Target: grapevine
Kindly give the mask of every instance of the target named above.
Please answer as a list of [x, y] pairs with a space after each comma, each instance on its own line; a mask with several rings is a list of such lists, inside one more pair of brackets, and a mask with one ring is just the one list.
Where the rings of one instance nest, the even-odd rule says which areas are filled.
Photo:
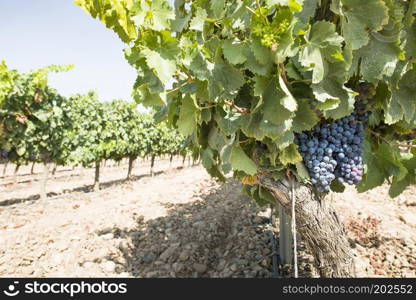
[[311, 176], [311, 183], [314, 184], [319, 192], [329, 192], [331, 183], [336, 178], [340, 183], [357, 184], [361, 181], [363, 173], [362, 159], [364, 135], [364, 126], [366, 125], [369, 112], [361, 114], [355, 112], [348, 116], [333, 122], [315, 126], [311, 131], [301, 133], [298, 137], [300, 152]]

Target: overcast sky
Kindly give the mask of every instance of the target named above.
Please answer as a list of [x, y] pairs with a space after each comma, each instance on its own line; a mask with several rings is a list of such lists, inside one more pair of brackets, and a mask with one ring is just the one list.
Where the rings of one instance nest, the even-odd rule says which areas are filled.
[[74, 64], [75, 68], [67, 73], [51, 74], [49, 83], [65, 96], [75, 93], [84, 93], [91, 89], [97, 89], [101, 100], [120, 99], [131, 100], [131, 89], [135, 79], [136, 71], [126, 62], [122, 51], [125, 46], [114, 33], [101, 23], [85, 13], [82, 8], [74, 5], [72, 0], [0, 0], [0, 60], [5, 59], [9, 68], [16, 69], [22, 72], [52, 64]]

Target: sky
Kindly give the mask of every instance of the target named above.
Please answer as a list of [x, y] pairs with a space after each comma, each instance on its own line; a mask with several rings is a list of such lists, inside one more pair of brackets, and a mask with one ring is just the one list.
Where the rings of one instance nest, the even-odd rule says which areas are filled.
[[124, 45], [119, 39], [114, 32], [108, 29], [98, 20], [94, 19], [81, 8], [73, 4], [73, 0], [0, 0], [0, 60], [4, 59], [10, 69], [16, 69], [22, 72], [52, 64], [74, 64], [74, 68], [70, 71], [65, 73], [51, 74], [49, 78], [49, 84], [65, 96], [77, 93], [84, 93], [92, 89], [98, 90], [100, 100], [106, 101], [114, 99], [131, 100], [131, 90], [136, 77], [136, 72], [126, 61], [123, 54]]

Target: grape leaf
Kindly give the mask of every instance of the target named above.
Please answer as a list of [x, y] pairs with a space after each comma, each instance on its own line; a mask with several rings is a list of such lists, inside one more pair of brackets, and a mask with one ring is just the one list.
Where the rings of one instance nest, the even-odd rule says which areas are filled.
[[198, 113], [198, 109], [195, 105], [194, 100], [188, 95], [183, 99], [182, 104], [180, 110], [179, 119], [177, 122], [178, 128], [181, 133], [186, 136], [192, 134], [196, 128], [197, 122]]
[[143, 48], [142, 53], [146, 56], [146, 60], [149, 67], [154, 70], [157, 75], [163, 84], [166, 85], [170, 81], [172, 77], [175, 73], [177, 69], [176, 62], [171, 59], [162, 57], [160, 53], [155, 51], [148, 48]]
[[211, 9], [213, 13], [215, 18], [221, 18], [224, 14], [224, 10], [225, 0], [212, 0], [210, 1], [211, 5]]
[[292, 143], [287, 147], [283, 149], [280, 153], [279, 158], [280, 161], [283, 165], [294, 164], [302, 161], [302, 158], [300, 154], [297, 149], [297, 145]]
[[208, 15], [207, 14], [206, 10], [200, 7], [198, 7], [195, 13], [195, 15], [191, 20], [190, 25], [190, 29], [198, 31], [203, 31], [203, 27], [205, 23], [205, 21]]
[[230, 157], [230, 163], [233, 168], [233, 169], [242, 171], [248, 174], [249, 175], [253, 175], [257, 173], [257, 167], [255, 164], [239, 146], [233, 146]]
[[244, 50], [246, 46], [245, 44], [237, 40], [236, 40], [229, 39], [224, 41], [223, 48], [223, 52], [224, 56], [230, 63], [234, 65], [241, 64], [245, 62], [247, 58], [244, 54]]
[[371, 34], [369, 43], [365, 46], [355, 51], [354, 52], [354, 61], [353, 65], [356, 65], [361, 58], [361, 70], [363, 79], [372, 83], [376, 83], [384, 77], [382, 76], [389, 76], [393, 75], [394, 70], [399, 58], [402, 53], [400, 48], [394, 43], [388, 43], [379, 40], [372, 35]]
[[336, 32], [334, 24], [324, 21], [319, 21], [314, 23], [307, 36], [308, 42], [306, 46], [300, 53], [299, 58], [302, 65], [313, 70], [312, 83], [318, 83], [322, 81], [325, 75], [327, 66], [327, 59], [328, 61], [333, 53], [341, 52], [341, 43], [343, 42], [343, 38]]
[[336, 192], [337, 193], [343, 193], [345, 189], [345, 186], [337, 180], [333, 180], [331, 183], [330, 187], [332, 191]]
[[380, 31], [383, 25], [386, 25], [389, 19], [388, 12], [388, 8], [382, 0], [370, 0], [366, 1], [356, 0], [342, 0], [342, 13], [346, 16], [342, 21], [342, 28], [346, 42], [350, 43], [354, 51], [366, 45], [369, 41], [369, 30]]
[[316, 114], [310, 107], [308, 102], [304, 99], [299, 99], [298, 102], [299, 107], [293, 120], [293, 130], [296, 132], [300, 132], [304, 131], [309, 130], [318, 123], [319, 119]]

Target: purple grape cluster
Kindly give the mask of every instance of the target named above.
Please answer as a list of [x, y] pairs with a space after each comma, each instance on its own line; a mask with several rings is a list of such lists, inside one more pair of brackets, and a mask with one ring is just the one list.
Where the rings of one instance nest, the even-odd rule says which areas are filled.
[[332, 181], [336, 179], [342, 183], [347, 183], [351, 185], [357, 184], [361, 181], [363, 173], [362, 158], [362, 147], [364, 139], [364, 127], [367, 122], [369, 112], [362, 113], [354, 112], [351, 115], [338, 120], [331, 123], [318, 125], [310, 131], [299, 134], [297, 138], [297, 142], [302, 156], [311, 178], [311, 182], [316, 187], [319, 192], [328, 192]]
[[1, 150], [0, 148], [0, 159], [2, 160], [6, 160], [8, 156], [8, 152], [5, 150]]

